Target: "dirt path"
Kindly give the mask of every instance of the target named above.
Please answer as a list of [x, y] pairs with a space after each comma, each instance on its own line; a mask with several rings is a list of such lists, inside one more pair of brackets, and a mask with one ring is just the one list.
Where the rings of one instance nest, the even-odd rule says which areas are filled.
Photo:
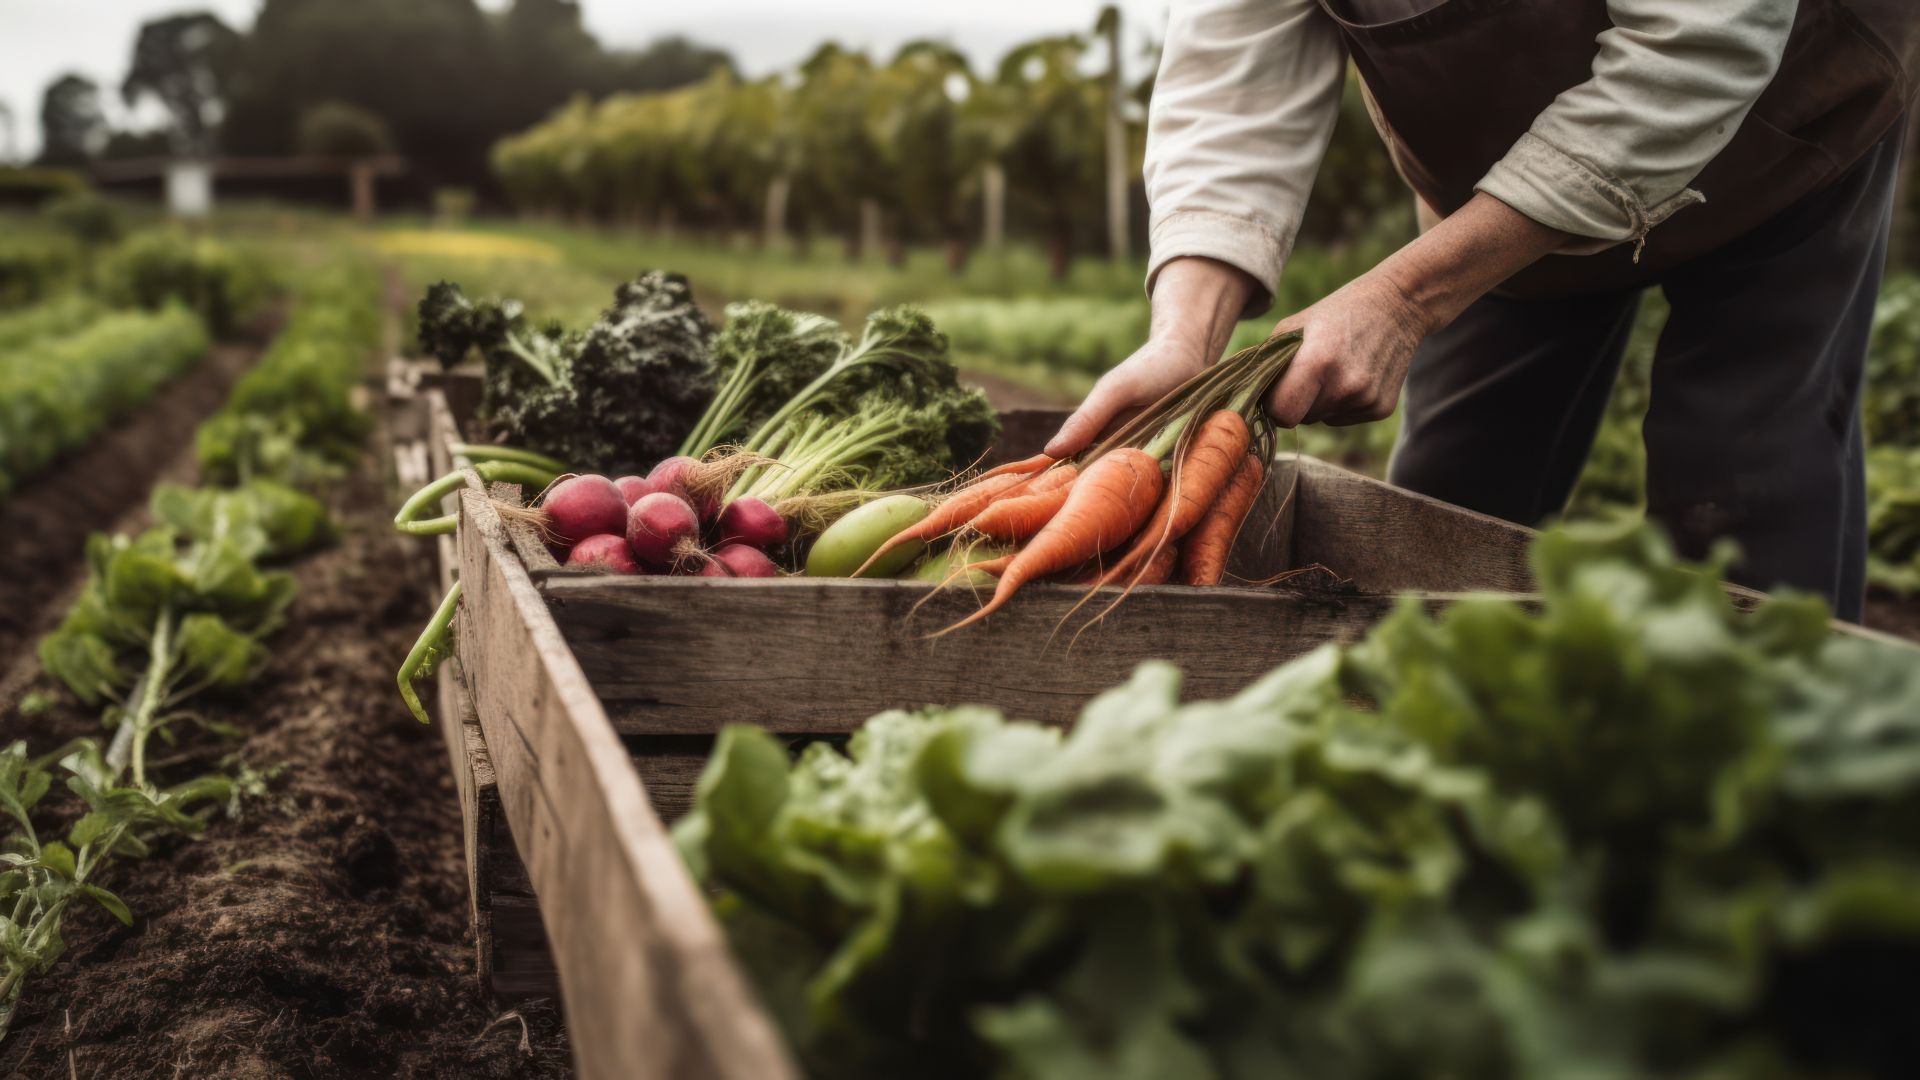
[[[292, 566], [301, 587], [288, 627], [269, 641], [276, 661], [250, 692], [205, 711], [253, 732], [237, 747], [200, 739], [170, 750], [169, 775], [184, 776], [233, 750], [257, 769], [281, 768], [266, 799], [145, 861], [116, 865], [104, 881], [138, 913], [130, 930], [89, 909], [70, 922], [68, 955], [30, 986], [12, 1032], [0, 1048], [0, 1077], [199, 1077], [546, 1077], [566, 1075], [569, 1063], [552, 1008], [537, 1002], [502, 1017], [478, 992], [473, 972], [458, 805], [435, 729], [415, 724], [395, 698], [391, 672], [428, 614], [423, 587], [428, 549], [391, 534], [383, 475], [371, 462], [333, 499], [344, 534], [338, 545]], [[15, 711], [16, 700], [0, 700], [0, 727], [38, 747], [99, 730], [96, 716], [65, 703], [29, 717]], [[67, 698], [42, 677], [22, 688]]]

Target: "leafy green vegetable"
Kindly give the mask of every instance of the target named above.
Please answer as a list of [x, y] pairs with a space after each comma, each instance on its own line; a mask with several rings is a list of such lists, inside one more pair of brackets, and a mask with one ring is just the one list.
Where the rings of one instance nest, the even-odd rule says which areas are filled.
[[196, 450], [204, 476], [209, 482], [232, 485], [263, 477], [293, 486], [314, 486], [336, 480], [360, 454], [371, 425], [370, 418], [353, 404], [355, 391], [381, 338], [379, 276], [362, 263], [350, 262], [295, 277], [296, 306], [288, 324], [254, 368], [241, 378], [222, 410], [196, 431]]
[[813, 745], [791, 764], [779, 740], [754, 728], [724, 732], [677, 837], [763, 994], [813, 1072], [821, 1076], [1638, 1078], [1902, 1075], [1920, 1044], [1903, 1019], [1920, 930], [1911, 900], [1920, 878], [1920, 666], [1907, 648], [1832, 635], [1818, 601], [1789, 597], [1742, 616], [1715, 584], [1720, 567], [1684, 568], [1650, 529], [1617, 526], [1553, 532], [1534, 551], [1542, 604], [1468, 598], [1435, 617], [1411, 601], [1356, 647], [1323, 646], [1226, 701], [1182, 703], [1178, 672], [1155, 663], [1089, 705], [1069, 735], [968, 708], [876, 716], [842, 753]]
[[100, 291], [110, 304], [158, 310], [169, 305], [184, 304], [199, 314], [211, 333], [225, 337], [259, 309], [268, 296], [270, 276], [261, 264], [246, 252], [210, 238], [172, 229], [156, 229], [134, 236], [105, 257], [98, 271]]
[[198, 319], [183, 307], [171, 306], [157, 313], [126, 312], [103, 315], [75, 333], [38, 337], [7, 353], [0, 367], [0, 494], [34, 476], [67, 451], [84, 445], [112, 422], [152, 397], [164, 384], [188, 370], [206, 354], [207, 339]]
[[1869, 546], [1868, 575], [1872, 584], [1906, 596], [1920, 590], [1920, 447], [1877, 446], [1868, 451], [1868, 524]]
[[557, 326], [525, 327], [519, 305], [511, 301], [471, 301], [450, 282], [432, 285], [418, 307], [420, 345], [449, 366], [477, 352], [486, 364], [481, 411], [483, 422], [505, 442], [589, 469], [612, 474], [640, 471], [670, 454], [697, 421], [714, 395], [714, 370], [708, 351], [711, 328], [696, 306], [684, 276], [652, 270], [617, 288], [613, 303], [589, 329], [570, 333]]
[[[733, 486], [730, 497], [750, 495], [772, 502], [785, 497], [839, 489], [885, 490], [945, 480], [983, 456], [998, 430], [996, 415], [981, 391], [959, 385], [957, 370], [946, 355], [946, 340], [920, 310], [899, 306], [871, 314], [858, 341], [839, 336], [839, 349], [822, 367], [816, 364], [825, 354], [812, 346], [819, 331], [805, 330], [805, 348], [786, 350], [805, 357], [771, 385], [798, 383], [810, 371], [815, 372], [741, 443], [745, 451], [778, 460], [779, 465], [749, 469]], [[804, 328], [805, 321], [796, 317], [792, 324]]]
[[165, 483], [156, 486], [150, 498], [150, 511], [155, 520], [193, 541], [228, 540], [248, 560], [280, 558], [304, 552], [330, 539], [334, 532], [325, 508], [317, 499], [296, 489], [270, 480], [256, 479], [234, 489], [191, 488]]
[[[208, 810], [232, 803], [247, 783], [246, 775], [208, 774], [164, 788], [147, 775], [146, 746], [154, 735], [170, 739], [173, 726], [198, 719], [185, 705], [198, 694], [244, 686], [263, 670], [268, 656], [259, 639], [278, 624], [294, 590], [291, 576], [261, 573], [250, 562], [249, 545], [268, 545], [270, 536], [304, 527], [304, 514], [272, 513], [256, 488], [203, 500], [174, 488], [156, 495], [156, 510], [187, 520], [206, 536], [183, 546], [170, 528], [156, 527], [134, 538], [93, 536], [88, 545], [89, 575], [85, 589], [58, 629], [40, 643], [42, 665], [87, 704], [107, 704], [115, 738], [105, 752], [89, 738], [55, 751], [69, 788], [87, 807], [63, 841], [44, 839], [35, 830], [31, 810], [51, 786], [50, 762], [28, 759], [24, 742], [0, 751], [0, 812], [12, 821], [0, 843], [0, 1013], [0, 1037], [4, 1034], [26, 979], [48, 967], [64, 949], [59, 928], [75, 898], [91, 899], [126, 924], [133, 916], [121, 899], [88, 880], [103, 862], [117, 855], [142, 855], [158, 835], [197, 833]], [[297, 501], [278, 498], [281, 511]]]
[[758, 428], [833, 364], [847, 348], [846, 335], [834, 321], [824, 316], [794, 312], [760, 300], [728, 304], [725, 323], [713, 340], [713, 360], [725, 376], [705, 414], [681, 444], [678, 453], [696, 457]]

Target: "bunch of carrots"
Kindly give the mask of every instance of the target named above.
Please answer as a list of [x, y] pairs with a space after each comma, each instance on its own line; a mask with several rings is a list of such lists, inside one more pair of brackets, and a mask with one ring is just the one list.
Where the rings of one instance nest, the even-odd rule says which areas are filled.
[[940, 632], [948, 633], [983, 619], [1002, 607], [1026, 584], [1042, 579], [1127, 588], [1176, 580], [1195, 586], [1220, 583], [1230, 551], [1262, 488], [1275, 433], [1260, 404], [1298, 350], [1299, 335], [1288, 333], [1242, 351], [1190, 379], [1076, 458], [1058, 460], [1042, 455], [994, 468], [948, 494], [924, 519], [887, 540], [867, 563], [902, 545], [950, 537], [1018, 545], [1010, 554], [967, 565], [955, 575], [979, 570], [998, 578], [990, 600], [977, 612]]

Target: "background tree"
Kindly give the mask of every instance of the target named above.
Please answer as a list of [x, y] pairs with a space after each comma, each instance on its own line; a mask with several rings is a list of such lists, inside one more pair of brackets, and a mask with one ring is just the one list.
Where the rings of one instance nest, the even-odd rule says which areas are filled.
[[1077, 34], [1038, 39], [1013, 50], [1002, 60], [996, 79], [1022, 105], [1010, 143], [1003, 157], [1011, 189], [1041, 223], [1055, 277], [1065, 277], [1079, 232], [1085, 231], [1089, 220], [1097, 222], [1101, 213], [1107, 95], [1101, 81], [1079, 74], [1087, 43]]
[[830, 43], [820, 47], [800, 67], [800, 82], [794, 93], [791, 122], [799, 141], [798, 156], [800, 167], [795, 202], [805, 231], [822, 221], [845, 232], [847, 256], [858, 259], [873, 233], [870, 220], [878, 199], [887, 192], [886, 162], [867, 121], [874, 66], [867, 56]]
[[946, 242], [950, 265], [959, 270], [966, 262], [968, 208], [964, 197], [973, 189], [986, 148], [964, 119], [965, 102], [972, 97], [977, 82], [964, 56], [945, 44], [921, 40], [904, 46], [888, 67], [876, 73], [870, 100], [871, 140], [886, 163], [891, 190], [891, 257], [898, 261], [905, 240]]
[[17, 153], [17, 133], [13, 109], [6, 102], [0, 102], [0, 163], [10, 163], [15, 160]]
[[656, 40], [639, 51], [610, 53], [599, 67], [600, 75], [595, 85], [586, 88], [601, 93], [618, 91], [641, 92], [676, 88], [704, 80], [718, 70], [737, 76], [737, 69], [730, 55], [722, 49], [702, 45], [682, 35], [669, 35]]
[[513, 131], [538, 121], [578, 93], [611, 91], [611, 60], [584, 26], [579, 5], [573, 0], [516, 0], [500, 18], [498, 37], [503, 82], [511, 89], [500, 100], [500, 120]]
[[91, 80], [75, 74], [66, 74], [55, 80], [44, 92], [41, 109], [42, 148], [39, 158], [40, 164], [69, 167], [84, 165], [102, 149], [108, 139], [108, 125], [101, 105], [98, 85]]
[[120, 90], [124, 103], [133, 108], [149, 95], [158, 100], [170, 118], [174, 148], [181, 153], [203, 156], [215, 151], [216, 136], [225, 112], [227, 94], [241, 55], [243, 38], [210, 12], [196, 12], [170, 16], [145, 23], [140, 29], [129, 70]]
[[313, 105], [302, 115], [297, 136], [297, 149], [302, 154], [349, 160], [372, 158], [391, 151], [394, 142], [384, 122], [370, 111], [342, 102], [330, 101]]
[[416, 181], [428, 187], [485, 179], [489, 146], [503, 131], [499, 105], [515, 91], [503, 78], [492, 25], [471, 0], [264, 0], [236, 80], [224, 141], [229, 152], [284, 155], [295, 151], [300, 118], [312, 107], [328, 100], [348, 103], [380, 117], [409, 161]]

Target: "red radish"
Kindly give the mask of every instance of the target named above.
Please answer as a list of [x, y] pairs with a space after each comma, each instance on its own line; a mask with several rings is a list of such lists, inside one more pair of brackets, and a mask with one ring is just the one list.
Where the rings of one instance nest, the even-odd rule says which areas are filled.
[[714, 563], [723, 564], [733, 577], [747, 578], [766, 578], [780, 576], [780, 571], [770, 558], [759, 548], [739, 543], [721, 545], [713, 554]]
[[692, 507], [679, 496], [663, 492], [655, 492], [641, 497], [627, 512], [625, 535], [633, 554], [642, 564], [655, 569], [668, 569], [698, 543], [700, 522]]
[[694, 572], [694, 576], [705, 577], [730, 578], [736, 576], [727, 565], [716, 558], [709, 558], [702, 561], [700, 568]]
[[656, 490], [649, 478], [638, 476], [627, 476], [618, 478], [613, 482], [629, 507], [641, 497]]
[[552, 537], [571, 547], [591, 535], [623, 533], [626, 527], [628, 507], [618, 488], [603, 475], [580, 475], [562, 481], [549, 490], [542, 505], [547, 517], [547, 527]]
[[630, 575], [643, 573], [634, 559], [624, 535], [600, 534], [585, 538], [573, 547], [566, 557], [566, 565], [602, 569], [613, 573]]
[[728, 503], [720, 513], [717, 524], [719, 545], [738, 543], [765, 550], [776, 548], [785, 543], [788, 535], [786, 522], [770, 505], [755, 497], [745, 496]]
[[702, 521], [711, 521], [719, 511], [718, 497], [711, 494], [697, 495], [692, 489], [693, 480], [699, 475], [701, 464], [697, 459], [683, 455], [666, 458], [655, 466], [647, 478], [654, 491], [675, 494], [694, 506]]

